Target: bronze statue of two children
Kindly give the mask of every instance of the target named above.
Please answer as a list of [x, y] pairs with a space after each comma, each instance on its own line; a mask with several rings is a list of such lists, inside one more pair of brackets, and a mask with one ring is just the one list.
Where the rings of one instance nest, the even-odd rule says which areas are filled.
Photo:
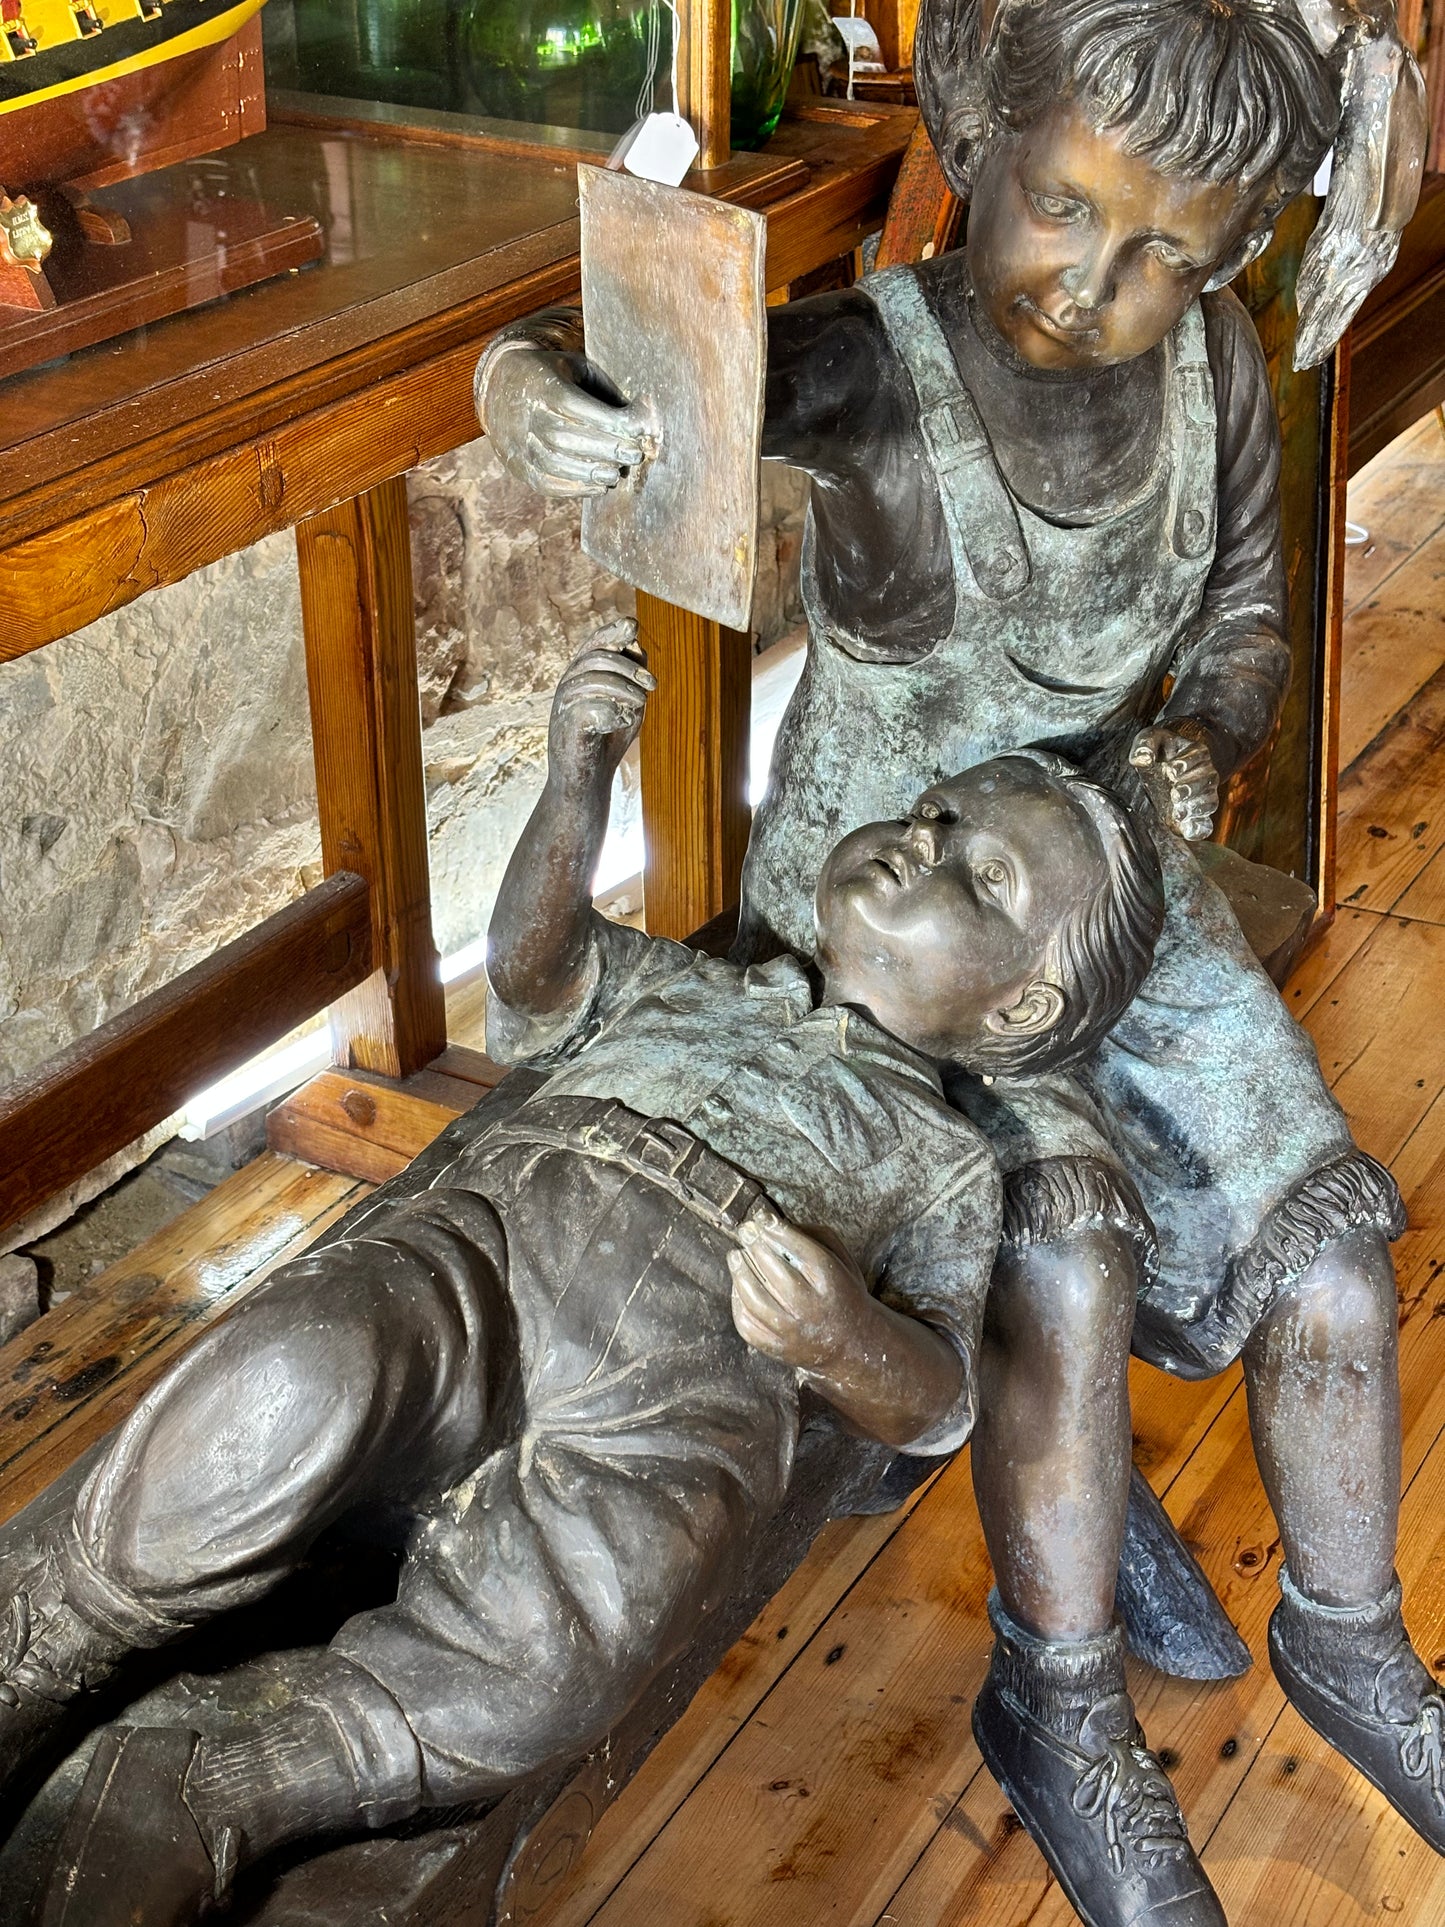
[[[964, 249], [770, 311], [764, 452], [813, 478], [802, 582], [811, 642], [751, 838], [733, 962], [607, 925], [589, 906], [612, 772], [638, 725], [651, 679], [626, 629], [596, 638], [565, 674], [553, 707], [546, 786], [506, 876], [492, 925], [490, 1049], [547, 1072], [537, 1094], [468, 1144], [433, 1183], [278, 1275], [158, 1384], [106, 1452], [65, 1528], [11, 1581], [11, 1641], [0, 1653], [0, 1760], [17, 1790], [66, 1708], [134, 1651], [265, 1591], [340, 1517], [400, 1506], [412, 1523], [400, 1595], [299, 1660], [304, 1686], [281, 1718], [224, 1736], [119, 1728], [102, 1743], [61, 1846], [46, 1927], [118, 1924], [133, 1889], [153, 1922], [187, 1921], [244, 1866], [290, 1841], [480, 1799], [598, 1738], [678, 1650], [787, 1493], [803, 1386], [868, 1436], [924, 1459], [971, 1441], [975, 1489], [995, 1575], [993, 1660], [972, 1715], [981, 1750], [1081, 1916], [1095, 1927], [1203, 1927], [1224, 1917], [1128, 1696], [1114, 1603], [1130, 1473], [1129, 1352], [1195, 1377], [1242, 1359], [1256, 1451], [1285, 1551], [1270, 1659], [1293, 1704], [1445, 1852], [1445, 1701], [1408, 1642], [1393, 1568], [1401, 1459], [1392, 1238], [1402, 1213], [1391, 1177], [1355, 1145], [1312, 1052], [1188, 847], [1211, 831], [1221, 783], [1269, 742], [1289, 678], [1272, 395], [1252, 324], [1226, 286], [1337, 140], [1342, 80], [1293, 6], [1254, 0], [1007, 0], [981, 42], [974, 0], [937, 0], [921, 24], [920, 86], [945, 163], [972, 195]], [[590, 367], [579, 316], [560, 309], [507, 330], [478, 371], [483, 420], [508, 466], [555, 495], [601, 491], [645, 457], [621, 372]], [[184, 1842], [162, 1867], [136, 1852], [124, 1894], [109, 1855], [122, 1810]], [[940, 47], [976, 49], [954, 92]]]

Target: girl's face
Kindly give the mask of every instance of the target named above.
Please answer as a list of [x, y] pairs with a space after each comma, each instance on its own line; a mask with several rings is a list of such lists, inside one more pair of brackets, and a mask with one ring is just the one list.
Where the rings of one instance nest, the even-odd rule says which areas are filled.
[[993, 328], [1024, 361], [1042, 370], [1088, 371], [1132, 359], [1160, 343], [1253, 226], [1266, 191], [1162, 173], [1150, 159], [1125, 152], [1126, 128], [1099, 131], [1074, 101], [1064, 100], [1022, 134], [1003, 133], [990, 142], [979, 167], [970, 213], [967, 248], [974, 287]]

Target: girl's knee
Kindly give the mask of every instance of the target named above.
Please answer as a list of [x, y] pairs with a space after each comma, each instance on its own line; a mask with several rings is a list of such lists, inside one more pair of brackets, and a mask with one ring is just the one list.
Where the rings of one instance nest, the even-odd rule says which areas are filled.
[[1371, 1229], [1358, 1229], [1330, 1242], [1296, 1282], [1283, 1292], [1266, 1319], [1265, 1340], [1272, 1346], [1282, 1343], [1306, 1356], [1333, 1363], [1368, 1367], [1394, 1350], [1398, 1328], [1398, 1297], [1394, 1270], [1385, 1236]]
[[990, 1291], [990, 1320], [997, 1334], [1026, 1330], [1047, 1335], [1063, 1352], [1093, 1351], [1100, 1343], [1126, 1342], [1138, 1296], [1139, 1270], [1133, 1243], [1126, 1234], [1110, 1227], [1085, 1226], [1045, 1243], [1014, 1249], [1001, 1256]]

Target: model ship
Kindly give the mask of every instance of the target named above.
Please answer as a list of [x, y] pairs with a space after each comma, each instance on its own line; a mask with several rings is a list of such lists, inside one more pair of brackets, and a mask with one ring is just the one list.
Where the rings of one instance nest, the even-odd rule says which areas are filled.
[[209, 192], [179, 165], [264, 131], [266, 121], [259, 13], [264, 0], [0, 0], [0, 367], [11, 373], [166, 317], [313, 261], [325, 250], [317, 222], [276, 213], [241, 193]]
[[261, 8], [260, 0], [125, 0], [0, 0], [0, 113], [42, 97], [51, 98], [147, 68], [229, 39]]

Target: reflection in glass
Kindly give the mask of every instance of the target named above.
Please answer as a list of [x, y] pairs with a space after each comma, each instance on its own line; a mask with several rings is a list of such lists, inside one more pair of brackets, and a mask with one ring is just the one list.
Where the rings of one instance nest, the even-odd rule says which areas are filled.
[[[339, 0], [273, 0], [266, 12], [268, 72], [273, 84], [336, 97], [454, 111], [500, 120], [621, 135], [644, 112], [669, 105], [673, 20], [668, 0]], [[733, 144], [747, 149], [761, 145], [776, 128], [798, 48], [805, 0], [733, 0]]]

